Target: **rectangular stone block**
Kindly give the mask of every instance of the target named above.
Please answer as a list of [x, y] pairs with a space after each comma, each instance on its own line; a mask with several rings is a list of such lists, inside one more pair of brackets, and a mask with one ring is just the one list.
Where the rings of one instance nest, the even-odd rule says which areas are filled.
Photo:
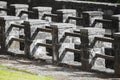
[[[34, 10], [38, 10], [39, 19], [41, 19], [44, 14], [51, 14], [52, 8], [53, 7], [45, 7], [39, 6], [37, 7], [33, 7]], [[46, 20], [50, 22], [51, 22], [51, 18], [50, 17], [46, 17], [46, 19], [44, 20]]]
[[[99, 11], [85, 11], [82, 13], [83, 17], [83, 26], [88, 27], [92, 25], [96, 18], [97, 19], [103, 19], [103, 12]], [[100, 28], [102, 28], [103, 27], [101, 23], [97, 23], [95, 26], [95, 27]]]
[[[97, 28], [85, 28], [80, 30], [82, 35], [84, 35], [85, 36], [88, 36], [89, 44], [93, 41], [95, 37], [104, 37], [105, 31], [105, 29]], [[104, 55], [105, 54], [104, 49], [105, 48], [103, 42], [99, 41], [97, 41], [93, 48], [90, 48], [88, 47], [90, 53], [89, 56], [89, 63], [95, 55], [96, 54], [100, 54]], [[105, 60], [101, 58], [97, 58], [97, 61], [96, 59], [94, 67], [96, 67], [100, 66], [105, 67]], [[87, 39], [87, 37], [86, 37], [86, 41]]]
[[[72, 31], [76, 29], [76, 25], [68, 23], [53, 23], [50, 25], [56, 25], [58, 28], [58, 39], [60, 40], [63, 36], [65, 32], [72, 32], [70, 33], [74, 32]], [[71, 37], [67, 37], [64, 43], [72, 43], [73, 42], [73, 38]]]
[[[21, 11], [28, 11], [29, 6], [26, 4], [12, 4], [9, 6], [13, 6], [15, 9], [15, 16], [18, 16], [19, 15]], [[23, 14], [21, 17], [21, 19], [25, 20], [28, 19], [28, 15], [27, 14]]]
[[[2, 17], [5, 21], [5, 33], [6, 35], [7, 31], [11, 25], [12, 24], [20, 24], [21, 21], [19, 17], [11, 16], [1, 16], [1, 19]], [[8, 36], [6, 36], [6, 44], [8, 44], [8, 42], [9, 42], [11, 38], [19, 38], [19, 29], [17, 28], [12, 28], [12, 29]], [[9, 51], [17, 53], [19, 49], [19, 42], [14, 41], [8, 50], [11, 50]]]
[[[63, 22], [67, 21], [65, 20], [68, 19], [69, 15], [71, 17], [76, 17], [76, 10], [74, 9], [58, 9], [60, 10], [56, 10], [62, 12], [63, 14]], [[72, 20], [71, 19], [70, 23], [75, 24], [76, 24], [76, 21]]]
[[105, 29], [100, 28], [96, 28], [84, 27], [86, 28], [82, 28], [79, 30], [83, 32], [83, 30], [85, 34], [86, 33], [89, 35], [87, 36], [96, 35], [104, 35], [105, 33]]
[[[72, 33], [75, 28], [76, 30], [76, 25], [68, 23], [52, 23], [52, 25], [56, 25], [58, 29], [58, 38], [59, 36], [58, 40], [60, 40], [63, 36], [65, 32], [69, 32]], [[59, 48], [59, 54], [61, 55], [65, 49], [66, 48], [74, 49], [73, 37], [69, 37], [69, 35], [63, 43], [59, 43], [63, 45]], [[69, 65], [70, 62], [74, 62], [74, 53], [72, 52], [67, 52], [63, 60], [62, 59], [62, 63], [68, 63]]]
[[[32, 36], [33, 34], [37, 28], [41, 28], [45, 29], [45, 26], [50, 26], [50, 23], [48, 21], [36, 19], [28, 19], [30, 20], [25, 20], [30, 23], [31, 33]], [[46, 38], [50, 37], [50, 33], [41, 32], [40, 31], [35, 39], [48, 39]]]
[[[32, 51], [37, 43], [44, 43], [45, 44], [46, 43], [46, 39], [51, 39], [51, 34], [49, 33], [42, 32], [40, 31], [35, 38], [32, 43], [30, 47], [31, 49], [30, 54], [34, 56], [36, 58], [46, 57], [47, 55], [46, 56], [47, 51], [46, 53], [46, 48], [44, 47], [40, 47], [37, 49], [36, 50], [34, 54]], [[45, 29], [45, 26], [49, 26], [51, 24], [47, 21], [38, 19], [31, 19], [24, 21], [27, 22], [30, 24], [31, 32], [31, 38], [32, 36], [38, 27], [39, 28]], [[21, 31], [21, 34], [25, 32]]]

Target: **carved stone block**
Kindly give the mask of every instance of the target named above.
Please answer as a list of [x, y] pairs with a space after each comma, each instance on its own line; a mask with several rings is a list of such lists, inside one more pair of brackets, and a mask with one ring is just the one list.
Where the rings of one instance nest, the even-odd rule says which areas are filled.
[[[44, 7], [40, 6], [38, 7], [34, 7], [32, 8], [38, 10], [39, 19], [41, 19], [44, 14], [51, 14], [52, 8], [53, 7]], [[44, 19], [51, 22], [51, 18], [49, 17], [47, 17]]]
[[[11, 4], [11, 7], [12, 5], [15, 9], [15, 16], [18, 16], [19, 15], [21, 11], [28, 11], [29, 6], [26, 4]], [[23, 14], [21, 17], [21, 19], [25, 20], [28, 19], [28, 15], [27, 14]]]
[[[74, 9], [60, 9], [56, 11], [61, 11], [63, 14], [63, 21], [64, 23], [69, 16], [72, 17], [76, 17], [76, 10]], [[70, 23], [75, 24], [76, 24], [76, 21], [72, 20], [71, 19]]]

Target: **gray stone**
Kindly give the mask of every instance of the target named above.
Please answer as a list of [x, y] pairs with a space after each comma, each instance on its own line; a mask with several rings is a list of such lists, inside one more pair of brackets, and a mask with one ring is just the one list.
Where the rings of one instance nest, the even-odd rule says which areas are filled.
[[[3, 17], [5, 21], [6, 20], [5, 31], [6, 33], [11, 24], [20, 24], [21, 21], [19, 17], [11, 16], [1, 16], [2, 19]], [[6, 45], [8, 43], [11, 38], [19, 38], [19, 29], [17, 28], [13, 28], [9, 34], [10, 35], [6, 36]], [[9, 49], [12, 53], [13, 52], [18, 53], [19, 47], [19, 42], [13, 42]]]
[[[58, 28], [58, 36], [59, 38], [58, 39], [60, 40], [66, 31], [67, 32], [74, 32], [72, 31], [76, 29], [76, 25], [69, 23], [51, 23], [51, 25], [56, 25]], [[68, 37], [67, 36], [65, 43], [71, 43], [73, 39], [74, 38]]]
[[[63, 14], [63, 21], [64, 23], [69, 16], [72, 17], [76, 17], [76, 10], [74, 9], [60, 9], [56, 11], [61, 11]], [[72, 20], [71, 19], [70, 23], [76, 24], [76, 21]]]
[[[44, 14], [51, 14], [52, 8], [53, 7], [47, 7], [37, 6], [39, 7], [34, 7], [32, 8], [38, 10], [39, 18], [40, 20]], [[46, 17], [45, 21], [46, 20], [50, 22], [51, 22], [51, 18], [50, 17]]]
[[[82, 13], [89, 15], [85, 17], [88, 17], [90, 22], [89, 25], [91, 26], [95, 20], [96, 19], [103, 19], [103, 12], [99, 11], [85, 11]], [[101, 23], [97, 23], [95, 26], [95, 27], [100, 28], [102, 28], [103, 27]], [[83, 18], [84, 18], [84, 17], [83, 16]]]
[[[50, 23], [48, 21], [36, 19], [28, 19], [30, 20], [25, 20], [30, 23], [31, 31], [31, 35], [33, 35], [33, 34], [37, 28], [43, 28], [44, 30], [45, 26], [50, 26]], [[48, 33], [40, 32], [39, 33], [35, 39], [46, 39], [50, 36], [49, 35]]]
[[[68, 32], [72, 33], [75, 28], [76, 30], [76, 25], [68, 23], [52, 23], [52, 25], [56, 25], [58, 28], [58, 33], [59, 41], [61, 39], [65, 32]], [[66, 39], [62, 44], [62, 45], [59, 50], [60, 55], [61, 55], [65, 48], [75, 49], [74, 48], [73, 37], [67, 37]], [[75, 62], [74, 61], [74, 53], [72, 52], [67, 52], [62, 62], [65, 63]]]
[[[28, 11], [29, 6], [26, 4], [11, 4], [10, 6], [16, 7], [15, 8], [16, 12], [15, 10], [16, 13], [16, 17], [17, 16], [19, 15], [21, 11]], [[25, 20], [28, 19], [28, 15], [27, 14], [23, 14], [21, 17], [21, 19]]]
[[[0, 1], [0, 8], [7, 8], [7, 2], [3, 1]], [[0, 11], [0, 16], [4, 16], [8, 14], [4, 11]]]
[[[89, 43], [91, 43], [95, 37], [103, 37], [105, 33], [105, 29], [97, 28], [86, 28], [79, 30], [83, 33], [88, 33]], [[104, 51], [104, 46], [103, 42], [99, 41], [98, 41], [93, 48], [89, 50], [90, 52], [90, 57], [89, 55], [90, 59], [89, 58], [90, 62], [95, 55], [96, 54], [105, 54]], [[95, 62], [94, 68], [95, 67], [100, 66], [104, 66], [105, 68], [105, 60], [100, 58], [98, 58]]]

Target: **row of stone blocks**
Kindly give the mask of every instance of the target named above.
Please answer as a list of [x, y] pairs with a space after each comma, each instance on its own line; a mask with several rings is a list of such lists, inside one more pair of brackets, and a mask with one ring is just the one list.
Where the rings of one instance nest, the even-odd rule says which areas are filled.
[[[28, 11], [29, 7], [27, 4], [12, 4], [9, 6], [8, 7], [6, 2], [2, 2], [1, 0], [0, 8], [5, 8], [9, 9], [10, 13], [8, 13], [4, 12], [6, 11], [1, 11], [1, 15], [3, 15], [10, 14], [15, 16], [18, 16], [19, 15], [21, 11]], [[86, 26], [90, 26], [94, 20], [95, 17], [96, 19], [97, 17], [100, 18], [102, 18], [103, 13], [101, 12], [96, 12], [98, 11], [93, 12], [89, 11], [88, 13], [87, 11], [82, 13], [84, 14], [83, 17], [84, 21], [83, 21], [85, 25]], [[38, 13], [38, 19], [41, 19], [43, 15], [47, 13], [47, 14], [51, 14], [52, 10], [52, 7], [44, 7], [40, 6], [42, 7], [38, 6], [40, 7], [34, 7], [32, 8], [34, 12], [35, 10], [37, 15]], [[62, 12], [63, 14], [63, 21], [61, 22], [65, 22], [66, 20], [69, 16], [76, 17], [78, 17], [76, 15], [77, 13], [75, 9], [60, 9], [56, 11], [58, 12]], [[28, 19], [28, 15], [24, 14], [21, 18], [25, 19], [24, 20]], [[46, 18], [46, 20], [51, 21], [51, 19], [50, 18]], [[75, 21], [70, 22], [76, 24], [76, 21]], [[89, 19], [93, 19], [92, 21]], [[86, 20], [87, 18], [88, 20], [89, 21]], [[2, 13], [3, 12], [5, 13]], [[11, 13], [12, 13], [14, 14], [12, 14]]]
[[[85, 56], [86, 56], [88, 57], [83, 58], [85, 57], [81, 58], [84, 60], [82, 61], [86, 60], [84, 61], [88, 60], [88, 63], [90, 63], [92, 59], [95, 55], [98, 51], [98, 53], [102, 52], [101, 49], [105, 47], [101, 45], [104, 44], [100, 42], [96, 43], [95, 47], [91, 49], [88, 47], [87, 47], [93, 40], [96, 37], [103, 37], [105, 33], [105, 30], [104, 29], [96, 28], [83, 28], [79, 30], [81, 31], [80, 32], [83, 37], [79, 38], [81, 39], [81, 42], [80, 42], [84, 49], [82, 49], [86, 51], [84, 52], [88, 51], [90, 52], [88, 56], [87, 55], [87, 53], [82, 54]], [[33, 47], [30, 45], [35, 44], [34, 43], [31, 44], [31, 41], [33, 42], [31, 38], [30, 36], [32, 31], [30, 31], [30, 29], [34, 30], [31, 28], [35, 26], [31, 26], [33, 25], [29, 23], [31, 22], [25, 21], [23, 25], [25, 25], [24, 28], [25, 32], [24, 30], [25, 36], [25, 47], [26, 45], [28, 46], [24, 48], [27, 48], [25, 49], [26, 51], [24, 52], [29, 52], [29, 55], [31, 55], [31, 51], [29, 50]], [[44, 41], [46, 37], [49, 39], [50, 39], [50, 34], [49, 36], [44, 33], [45, 36], [42, 40], [41, 37], [40, 36], [43, 35], [43, 32], [42, 34], [41, 32], [39, 37], [40, 37], [41, 38], [36, 39], [35, 40], [35, 43], [44, 43], [47, 44]], [[70, 63], [74, 55], [73, 53], [67, 53], [67, 55], [65, 56], [63, 61], [65, 62], [65, 61]], [[38, 52], [39, 55], [36, 56], [40, 58], [43, 56], [47, 56], [46, 55], [44, 52], [45, 52], [45, 48], [41, 47], [40, 48]], [[74, 47], [70, 44], [74, 44], [69, 42], [67, 43], [68, 42], [62, 44], [62, 49], [63, 47], [73, 49], [72, 47]], [[52, 35], [52, 40], [55, 39], [55, 41], [56, 41], [57, 37], [58, 36], [62, 34], [58, 34], [59, 32], [55, 31], [53, 32], [55, 32], [53, 37], [53, 33]], [[3, 23], [4, 23], [4, 18], [2, 23], [2, 18], [1, 17], [0, 23], [1, 23], [4, 25], [0, 25], [2, 26], [2, 31], [5, 29], [5, 25]], [[99, 63], [104, 63], [104, 61], [99, 59], [96, 62], [97, 65], [95, 66], [102, 65]], [[4, 39], [5, 41], [5, 37], [4, 35], [0, 37], [4, 38], [2, 40], [2, 41], [1, 45], [2, 44], [6, 43], [4, 44], [7, 45], [7, 43], [3, 41]], [[117, 40], [115, 43], [120, 41], [117, 39], [119, 39], [119, 34], [114, 34], [118, 37], [116, 40]], [[62, 29], [64, 29], [66, 28], [56, 27], [58, 30], [59, 31], [61, 30], [63, 31]], [[17, 46], [15, 42], [15, 47], [14, 45], [13, 49], [18, 48], [18, 44]], [[54, 24], [54, 23], [48, 28], [53, 28], [53, 24], [56, 25], [57, 23]], [[31, 21], [37, 23], [36, 19]], [[58, 51], [57, 47], [58, 47], [56, 44], [58, 44], [57, 42], [55, 44], [56, 46], [55, 50], [56, 48]], [[74, 39], [68, 38], [67, 41], [70, 41], [70, 39], [72, 40]], [[1, 46], [2, 49], [5, 50], [5, 47]], [[59, 52], [59, 56], [61, 56], [62, 52]], [[48, 31], [53, 31], [49, 29], [48, 29]], [[59, 43], [59, 37], [58, 38], [58, 40], [57, 40]], [[117, 46], [118, 48], [116, 49], [119, 49], [119, 46]], [[17, 52], [16, 50], [12, 52]], [[41, 54], [42, 51], [44, 54]], [[55, 34], [58, 35], [56, 37]], [[120, 44], [116, 44], [114, 45], [118, 45]], [[41, 21], [40, 21], [41, 23], [43, 22]], [[61, 24], [59, 23], [58, 23], [59, 25]], [[6, 34], [8, 32], [7, 30]], [[43, 25], [42, 28], [43, 30]], [[71, 30], [70, 33], [72, 32]], [[87, 62], [83, 62], [86, 63], [87, 63]], [[49, 46], [48, 44], [47, 46]], [[87, 46], [85, 46], [86, 44]], [[60, 51], [62, 51], [61, 49]], [[104, 54], [103, 52], [102, 54]], [[56, 56], [58, 56], [57, 54]], [[17, 24], [18, 26], [18, 23]], [[18, 31], [19, 33], [19, 30]]]
[[[45, 29], [45, 26], [56, 25], [58, 29], [58, 41], [59, 43], [61, 39], [64, 35], [66, 31], [67, 32], [73, 33], [74, 30], [76, 30], [76, 26], [74, 24], [62, 23], [51, 23], [41, 20], [27, 20], [26, 23], [27, 21], [30, 25], [30, 32], [31, 38], [32, 36], [35, 32], [35, 31], [37, 28], [41, 28]], [[1, 17], [5, 19], [4, 23], [8, 25], [1, 25], [5, 30], [4, 29], [5, 32], [3, 33], [8, 34], [9, 34], [9, 36], [5, 36], [6, 38], [6, 45], [8, 44], [11, 39], [11, 38], [15, 37], [13, 38], [19, 38], [20, 33], [21, 34], [25, 35], [22, 29], [21, 30], [18, 28], [13, 28], [11, 32], [9, 33], [8, 33], [9, 27], [10, 29], [11, 24], [21, 24], [20, 19], [15, 17], [5, 16], [6, 17]], [[100, 36], [98, 37], [103, 37], [105, 33], [105, 30], [104, 29], [96, 28], [81, 28], [80, 31], [86, 31], [83, 33], [87, 33], [89, 38], [89, 42], [93, 41], [94, 37]], [[67, 37], [65, 41], [62, 43], [61, 43], [62, 45], [60, 49], [59, 50], [59, 54], [61, 54], [64, 50], [65, 48], [69, 48], [74, 49], [74, 45], [75, 43], [77, 44], [81, 44], [81, 42], [79, 38], [75, 38]], [[39, 34], [35, 39], [31, 45], [31, 56], [32, 54], [32, 50], [37, 43], [46, 43], [45, 40], [47, 39], [51, 40], [51, 35], [47, 33], [39, 32]], [[39, 55], [43, 56], [47, 56], [46, 55], [45, 51], [46, 52], [45, 48], [41, 47], [40, 47], [36, 53], [33, 55], [36, 57], [40, 57]], [[66, 63], [73, 61], [74, 61], [74, 54], [70, 52], [71, 53], [67, 53], [66, 57], [64, 58], [63, 62], [68, 62]], [[91, 55], [95, 56], [94, 55], [93, 53], [96, 53], [97, 50], [101, 52], [98, 53], [101, 53], [103, 47], [101, 43], [97, 43], [95, 47], [96, 48], [92, 48], [94, 49], [90, 51], [93, 51]], [[19, 49], [20, 46], [15, 44], [19, 44], [16, 42], [14, 43], [13, 43], [10, 49], [12, 49], [12, 51], [17, 53]], [[12, 18], [12, 22], [11, 20]], [[24, 23], [23, 21], [22, 23]]]
[[[64, 18], [63, 22], [64, 20], [65, 22], [66, 17], [71, 16], [75, 16], [75, 11], [76, 10], [68, 10], [70, 9], [67, 10], [64, 9], [62, 10], [64, 14], [65, 13], [64, 17], [65, 19]], [[21, 10], [27, 10], [28, 8], [28, 7], [24, 5], [20, 5], [18, 4], [16, 5], [12, 5], [10, 6], [15, 6], [16, 8], [17, 15], [16, 13], [17, 16], [20, 11]], [[89, 12], [88, 11], [89, 15], [92, 15], [89, 17], [93, 17], [91, 16], [94, 15], [94, 17], [92, 18], [89, 19], [93, 19], [97, 17], [100, 18], [102, 18], [101, 14], [102, 16], [102, 13], [96, 12]], [[40, 12], [41, 12], [41, 8], [43, 9], [43, 7], [39, 7], [35, 7], [34, 9], [38, 9], [39, 11]], [[48, 10], [47, 8], [48, 12], [51, 12], [51, 9], [48, 8]], [[95, 20], [93, 20], [89, 20], [91, 21], [90, 25], [92, 22], [93, 21]], [[45, 8], [44, 11], [45, 12], [47, 12]], [[72, 13], [73, 11], [74, 13], [74, 14]], [[40, 14], [42, 17], [41, 13]], [[59, 11], [61, 11], [60, 9]], [[91, 13], [95, 13], [93, 14]], [[24, 7], [24, 8], [23, 9], [23, 7]], [[100, 15], [100, 16], [99, 17], [99, 15]], [[63, 25], [62, 24], [62, 26], [63, 26]], [[33, 28], [33, 30], [34, 30], [34, 29]], [[69, 31], [69, 30], [68, 29], [68, 31]], [[62, 32], [62, 34], [63, 34], [63, 33]], [[13, 34], [12, 33], [12, 35], [13, 35]], [[86, 13], [87, 13], [87, 12], [86, 12]]]
[[[30, 25], [31, 31], [30, 30], [31, 34], [31, 35], [35, 32], [36, 28], [41, 28], [45, 29], [45, 26], [56, 25], [58, 28], [58, 42], [61, 39], [65, 32], [72, 32], [77, 29], [80, 29], [76, 27], [77, 26], [73, 24], [63, 23], [55, 23], [48, 21], [31, 19], [25, 20], [20, 19], [19, 17], [9, 16], [1, 16], [1, 18], [4, 18], [5, 22], [6, 25], [0, 25], [5, 28], [4, 32], [5, 34], [8, 30], [11, 24], [21, 24], [25, 22], [23, 21], [27, 21]], [[93, 41], [94, 37], [101, 36], [99, 37], [103, 37], [105, 33], [105, 30], [101, 28], [102, 26], [101, 24], [96, 26], [98, 28], [81, 28], [80, 30], [82, 33], [82, 31], [86, 34], [87, 32], [89, 39], [88, 43], [89, 42]], [[65, 47], [66, 48], [74, 48], [74, 44], [77, 43], [77, 44], [81, 44], [81, 43], [80, 39], [68, 37], [62, 45], [62, 47], [59, 52], [61, 54]], [[47, 39], [51, 39], [50, 34], [45, 33], [41, 32], [40, 32], [38, 36], [36, 38], [31, 45], [31, 51], [32, 53], [33, 46], [37, 43], [46, 43], [45, 40]], [[104, 46], [102, 42], [98, 42], [94, 48], [90, 50], [91, 54], [91, 56], [93, 56], [97, 53], [96, 52], [103, 54], [104, 54]], [[6, 36], [4, 37], [8, 38], [6, 40], [6, 44], [8, 43], [12, 36], [13, 37], [19, 38], [20, 33], [21, 34], [26, 35], [24, 34], [23, 34], [23, 30], [17, 29], [18, 28], [13, 28], [11, 32], [8, 37]], [[91, 11], [87, 12], [84, 13], [90, 13], [88, 14], [93, 16], [88, 16], [89, 18], [90, 19], [86, 18], [91, 21], [90, 25], [96, 18], [101, 19], [102, 17], [102, 13], [100, 12], [101, 13], [94, 11]], [[74, 54], [72, 53], [68, 53], [64, 59], [66, 59], [62, 61], [68, 63], [74, 60]], [[40, 47], [37, 52], [36, 51], [37, 56], [41, 57], [41, 54], [46, 56], [45, 51], [46, 51], [45, 48], [41, 47]], [[18, 52], [19, 46], [15, 44], [20, 44], [18, 43], [13, 43], [13, 46], [12, 47], [14, 51], [12, 52]], [[100, 60], [96, 61], [96, 64], [104, 65], [104, 61], [103, 60]], [[66, 16], [69, 16], [69, 14], [66, 14], [69, 13], [69, 11], [66, 11], [64, 8], [64, 13], [66, 13], [64, 19], [65, 18], [66, 20]], [[70, 16], [74, 15], [72, 14], [72, 12]], [[94, 13], [94, 17], [93, 15], [92, 13]], [[19, 12], [18, 10], [17, 12]], [[17, 13], [16, 15], [18, 15]], [[18, 49], [15, 49], [16, 48]]]

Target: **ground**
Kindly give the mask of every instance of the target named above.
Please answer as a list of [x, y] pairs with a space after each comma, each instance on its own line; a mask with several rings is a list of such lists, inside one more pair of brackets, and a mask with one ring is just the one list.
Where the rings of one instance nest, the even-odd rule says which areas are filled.
[[[0, 58], [0, 64], [4, 66], [8, 66], [8, 67], [20, 69], [25, 70], [39, 76], [48, 77], [54, 78], [56, 80], [111, 80], [116, 79], [114, 80], [119, 80], [120, 78], [116, 78], [116, 76], [112, 73], [114, 72], [109, 73], [107, 73], [107, 70], [104, 74], [104, 70], [103, 72], [99, 71], [93, 71], [89, 72], [83, 71], [76, 67], [77, 68], [70, 66], [69, 67], [64, 65], [64, 67], [62, 66], [56, 66], [51, 64], [51, 62], [47, 62], [40, 60], [35, 61], [37, 60], [32, 61], [34, 60], [29, 60], [27, 59], [14, 57], [6, 56], [1, 55]], [[108, 71], [109, 72], [109, 69]]]
[[24, 70], [21, 70], [16, 68], [12, 68], [0, 65], [0, 80], [54, 80], [54, 79], [46, 77], [38, 76]]

